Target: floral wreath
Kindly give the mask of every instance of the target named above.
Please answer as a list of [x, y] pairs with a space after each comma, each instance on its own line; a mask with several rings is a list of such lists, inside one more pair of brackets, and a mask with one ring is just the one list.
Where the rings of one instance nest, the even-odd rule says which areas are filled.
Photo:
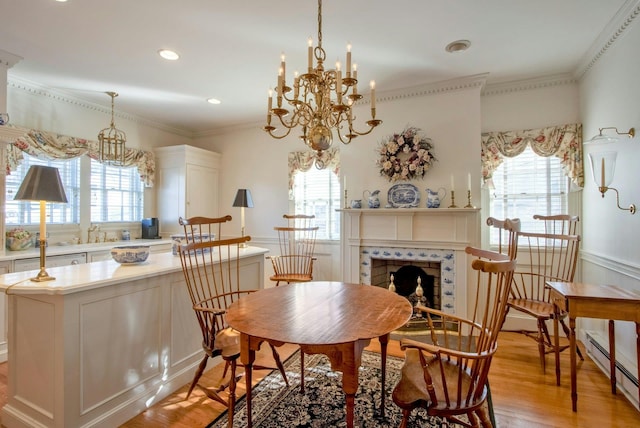
[[417, 177], [422, 178], [426, 172], [436, 160], [433, 154], [433, 144], [431, 140], [422, 134], [420, 128], [409, 127], [402, 132], [386, 138], [381, 144], [379, 149], [380, 157], [376, 163], [380, 170], [380, 175], [384, 176], [390, 181], [410, 180]]

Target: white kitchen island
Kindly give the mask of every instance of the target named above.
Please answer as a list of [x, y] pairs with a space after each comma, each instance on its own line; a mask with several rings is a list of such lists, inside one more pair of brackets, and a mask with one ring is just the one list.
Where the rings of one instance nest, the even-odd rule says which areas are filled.
[[[3, 427], [112, 427], [120, 425], [190, 381], [202, 356], [200, 331], [191, 307], [178, 257], [168, 253], [150, 254], [148, 261], [141, 264], [122, 266], [112, 260], [46, 269], [55, 281], [39, 283], [29, 281], [38, 271], [21, 272], [0, 275], [0, 288], [8, 292], [8, 400], [1, 412]], [[241, 276], [247, 289], [264, 288], [264, 257], [267, 249], [249, 247], [241, 250]]]

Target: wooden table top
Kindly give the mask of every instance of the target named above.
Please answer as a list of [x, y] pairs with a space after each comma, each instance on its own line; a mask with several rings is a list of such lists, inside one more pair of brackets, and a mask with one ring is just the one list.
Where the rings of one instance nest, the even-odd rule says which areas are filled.
[[230, 306], [227, 311], [227, 321], [234, 329], [251, 336], [277, 341], [302, 345], [326, 345], [353, 342], [357, 340], [379, 337], [399, 328], [407, 323], [412, 313], [412, 307], [407, 299], [383, 288], [374, 286], [336, 282], [309, 282], [297, 283], [261, 290], [241, 298]]
[[640, 294], [612, 285], [569, 282], [556, 282], [548, 281], [547, 285], [565, 297], [585, 299], [602, 300], [635, 301], [640, 301]]

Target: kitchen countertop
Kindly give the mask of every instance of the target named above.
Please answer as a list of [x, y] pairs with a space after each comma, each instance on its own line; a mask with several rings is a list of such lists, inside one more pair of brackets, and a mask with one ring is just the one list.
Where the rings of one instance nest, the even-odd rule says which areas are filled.
[[[39, 272], [37, 270], [9, 273], [0, 275], [0, 289], [11, 289], [10, 294], [40, 294], [63, 295], [104, 287], [109, 285], [181, 271], [182, 269], [180, 257], [169, 252], [152, 253], [146, 261], [142, 263], [129, 265], [122, 265], [112, 260], [108, 260], [75, 265], [47, 268], [47, 272], [56, 279], [51, 281], [41, 282], [33, 282], [29, 280]], [[248, 247], [240, 250], [240, 259], [268, 253], [268, 249], [257, 247]], [[72, 247], [78, 247], [87, 246], [81, 244]]]
[[[170, 239], [134, 239], [127, 241], [119, 241], [84, 244], [80, 244], [58, 245], [54, 244], [50, 245], [46, 248], [46, 256], [50, 256], [71, 254], [87, 252], [102, 251], [107, 251], [116, 246], [152, 245], [171, 245], [173, 241]], [[40, 248], [29, 248], [31, 249], [20, 251], [10, 251], [8, 250], [0, 251], [0, 261], [6, 261], [31, 258], [36, 258], [40, 256]]]

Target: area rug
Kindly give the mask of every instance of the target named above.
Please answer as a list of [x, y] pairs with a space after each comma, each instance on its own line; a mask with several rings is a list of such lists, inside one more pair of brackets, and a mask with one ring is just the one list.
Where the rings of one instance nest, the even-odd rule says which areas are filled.
[[[300, 394], [300, 359], [298, 350], [285, 363], [285, 369], [291, 386], [287, 387], [278, 371], [274, 371], [257, 384], [253, 389], [252, 402], [253, 426], [257, 428], [281, 428], [296, 427], [305, 428], [338, 427], [346, 426], [345, 417], [345, 397], [342, 388], [342, 374], [331, 370], [328, 358], [323, 355], [305, 355], [305, 394]], [[401, 420], [401, 410], [392, 402], [391, 395], [393, 387], [399, 380], [403, 360], [395, 357], [387, 357], [387, 394], [385, 400], [385, 419], [381, 418], [379, 410], [381, 389], [380, 354], [364, 350], [359, 376], [359, 388], [355, 398], [355, 415], [359, 427], [369, 428], [384, 427], [398, 427]], [[409, 423], [412, 428], [441, 427], [440, 418], [431, 417], [421, 410], [415, 410]], [[233, 428], [243, 428], [247, 427], [246, 403], [243, 397], [237, 402]], [[226, 428], [228, 421], [226, 411], [206, 428]]]

